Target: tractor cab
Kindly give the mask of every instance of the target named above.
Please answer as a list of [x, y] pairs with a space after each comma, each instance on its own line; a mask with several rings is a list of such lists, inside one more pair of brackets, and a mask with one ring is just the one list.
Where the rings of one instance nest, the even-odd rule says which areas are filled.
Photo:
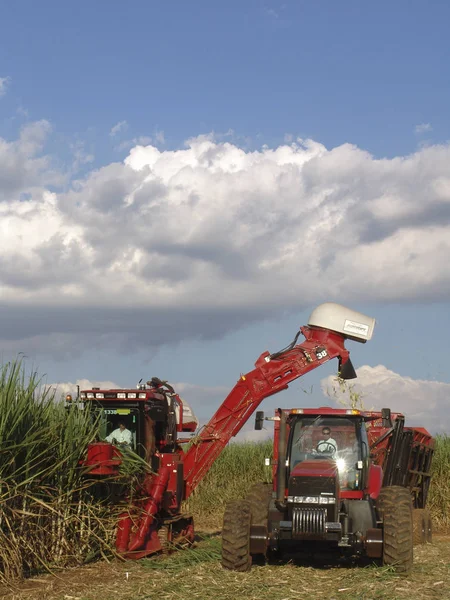
[[325, 469], [335, 468], [339, 482], [340, 492], [360, 490], [365, 487], [369, 454], [367, 433], [364, 420], [357, 411], [345, 410], [340, 414], [290, 414], [287, 420], [289, 430], [287, 448], [287, 478], [303, 476], [307, 471], [308, 476]]

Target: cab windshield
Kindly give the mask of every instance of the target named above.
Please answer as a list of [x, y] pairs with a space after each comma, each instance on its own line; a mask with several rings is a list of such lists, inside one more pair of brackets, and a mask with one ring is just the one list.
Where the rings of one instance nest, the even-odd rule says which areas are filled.
[[117, 405], [103, 405], [97, 404], [93, 409], [94, 415], [100, 416], [99, 437], [101, 441], [106, 441], [106, 438], [111, 435], [115, 431], [119, 429], [119, 423], [123, 423], [127, 429], [131, 432], [131, 448], [136, 451], [136, 437], [138, 426], [138, 422], [139, 412], [137, 408], [133, 407], [119, 407]]
[[358, 490], [361, 484], [358, 463], [362, 460], [361, 449], [361, 424], [359, 420], [342, 418], [319, 416], [321, 417], [308, 417], [296, 419], [291, 425], [289, 445], [289, 463], [290, 469], [305, 461], [327, 460], [335, 463], [338, 469], [341, 490]]

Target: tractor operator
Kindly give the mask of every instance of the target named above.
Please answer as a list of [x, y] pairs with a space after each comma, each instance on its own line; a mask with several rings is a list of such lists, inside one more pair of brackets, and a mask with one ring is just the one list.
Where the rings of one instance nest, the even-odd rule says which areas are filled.
[[320, 440], [317, 445], [316, 448], [318, 452], [335, 455], [337, 451], [337, 443], [331, 436], [331, 431], [329, 427], [325, 426], [322, 430], [323, 439]]
[[119, 427], [106, 437], [105, 440], [106, 441], [113, 444], [124, 447], [131, 447], [132, 441], [132, 435], [131, 431], [126, 428], [126, 424], [122, 421], [118, 422]]

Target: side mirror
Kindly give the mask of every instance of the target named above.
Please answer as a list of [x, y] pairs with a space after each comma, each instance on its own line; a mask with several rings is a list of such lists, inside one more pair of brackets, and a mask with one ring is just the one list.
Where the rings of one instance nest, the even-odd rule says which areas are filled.
[[393, 424], [392, 423], [391, 412], [390, 408], [382, 408], [381, 410], [382, 424], [383, 428], [392, 428]]
[[339, 358], [339, 377], [344, 380], [348, 380], [357, 378], [357, 375], [350, 359], [350, 358], [343, 364], [342, 365], [342, 360], [343, 359]]
[[264, 411], [257, 411], [256, 414], [255, 421], [255, 425], [254, 429], [257, 430], [262, 430], [264, 421]]

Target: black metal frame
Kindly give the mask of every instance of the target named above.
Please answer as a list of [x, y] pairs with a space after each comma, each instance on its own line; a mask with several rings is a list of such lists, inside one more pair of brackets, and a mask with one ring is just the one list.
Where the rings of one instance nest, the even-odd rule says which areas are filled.
[[[412, 496], [414, 508], [425, 508], [428, 492], [431, 480], [431, 465], [434, 450], [433, 446], [427, 445], [414, 440], [414, 431], [410, 429], [404, 430], [404, 416], [398, 416], [392, 429], [388, 432], [389, 438], [387, 449], [387, 458], [384, 471], [383, 487], [396, 485], [410, 488]], [[376, 444], [387, 437], [386, 433]]]

